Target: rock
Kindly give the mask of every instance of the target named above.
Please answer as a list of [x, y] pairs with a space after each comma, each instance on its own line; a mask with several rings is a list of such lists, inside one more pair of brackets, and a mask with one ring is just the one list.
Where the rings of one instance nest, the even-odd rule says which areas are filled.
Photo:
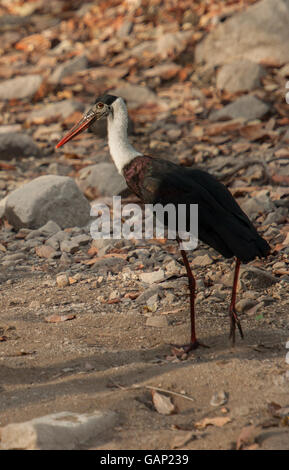
[[283, 77], [289, 77], [289, 64], [284, 65], [278, 72], [280, 76], [281, 75]]
[[288, 0], [263, 0], [249, 7], [243, 12], [234, 15], [230, 18], [218, 25], [201, 43], [196, 46], [195, 53], [195, 59], [197, 63], [205, 62], [211, 66], [214, 66], [226, 63], [236, 59], [246, 59], [256, 62], [267, 61], [276, 63], [280, 65], [289, 61], [289, 51], [287, 46], [289, 41], [289, 4]]
[[1, 429], [1, 436], [0, 449], [5, 450], [11, 449], [24, 450], [66, 450], [79, 448], [80, 445], [93, 438], [102, 437], [105, 432], [113, 427], [116, 422], [117, 416], [113, 411], [95, 411], [91, 413], [80, 414], [65, 411], [58, 413], [52, 414], [21, 423], [11, 423]]
[[91, 269], [92, 272], [96, 272], [100, 274], [106, 274], [109, 272], [115, 273], [116, 274], [120, 272], [123, 267], [126, 263], [123, 259], [115, 257], [110, 257], [112, 258], [103, 258], [96, 261], [93, 265]]
[[124, 83], [123, 85], [109, 92], [114, 95], [120, 96], [126, 100], [128, 104], [131, 109], [136, 108], [144, 104], [152, 103], [156, 103], [158, 100], [157, 95], [147, 87], [139, 85], [135, 85]]
[[159, 297], [158, 292], [147, 299], [146, 305], [148, 309], [150, 312], [154, 312], [156, 311], [158, 307], [158, 303]]
[[62, 288], [67, 286], [70, 285], [69, 278], [67, 274], [58, 274], [56, 278], [56, 283], [58, 287]]
[[228, 64], [223, 65], [218, 72], [216, 84], [218, 89], [222, 90], [226, 90], [231, 93], [234, 93], [244, 91], [250, 91], [260, 87], [261, 83], [260, 80], [265, 74], [265, 69], [258, 64], [252, 62], [247, 60], [241, 60]]
[[148, 317], [146, 321], [146, 326], [148, 326], [160, 328], [167, 327], [168, 325], [168, 321], [166, 316], [164, 315], [156, 315], [154, 316]]
[[119, 174], [114, 164], [107, 162], [97, 164], [85, 167], [79, 172], [79, 176], [77, 180], [77, 183], [82, 192], [90, 199], [95, 199], [100, 196], [112, 196], [121, 195], [127, 191], [128, 191], [127, 185], [123, 176]]
[[271, 286], [280, 281], [277, 278], [266, 271], [262, 269], [258, 268], [254, 266], [246, 266], [241, 266], [241, 276], [240, 274], [241, 279], [249, 281], [253, 289], [263, 289]]
[[18, 132], [16, 133], [21, 132], [22, 128], [23, 127], [19, 124], [13, 124], [9, 125], [4, 125], [0, 126], [0, 134], [4, 134], [11, 133], [16, 134], [14, 133]]
[[272, 211], [276, 208], [275, 207], [268, 194], [267, 191], [263, 192], [262, 190], [256, 197], [249, 197], [243, 202], [241, 202], [241, 207], [243, 211], [247, 214], [249, 218], [254, 218], [261, 214], [271, 211]]
[[6, 208], [6, 204], [8, 196], [6, 196], [6, 197], [0, 200], [0, 219], [4, 217]]
[[156, 53], [160, 55], [161, 58], [166, 58], [180, 55], [186, 48], [189, 42], [192, 37], [192, 31], [179, 31], [172, 33], [162, 33], [158, 38], [156, 44]]
[[225, 391], [222, 391], [214, 393], [211, 399], [210, 404], [212, 406], [218, 407], [219, 406], [224, 405], [227, 403], [228, 399], [228, 395]]
[[71, 75], [82, 70], [86, 69], [88, 65], [88, 60], [86, 56], [82, 55], [83, 56], [78, 56], [57, 66], [56, 68], [49, 79], [49, 83], [54, 84], [56, 84], [60, 83], [63, 78]]
[[133, 30], [134, 25], [132, 21], [126, 20], [124, 20], [122, 24], [118, 30], [117, 32], [117, 36], [121, 38], [128, 36]]
[[147, 273], [143, 273], [139, 275], [139, 279], [143, 282], [149, 284], [153, 284], [159, 282], [160, 282], [165, 279], [165, 274], [163, 270], [161, 269], [157, 270], [159, 271], [155, 271]]
[[159, 297], [162, 290], [162, 287], [160, 286], [155, 286], [145, 290], [144, 292], [137, 297], [136, 302], [136, 303], [141, 304], [149, 302], [150, 298], [154, 297], [156, 295]]
[[[39, 257], [44, 258], [51, 259], [57, 256], [57, 251], [52, 247], [48, 245], [41, 245], [35, 247], [35, 252]], [[60, 257], [60, 252], [59, 255]]]
[[0, 160], [10, 160], [14, 158], [20, 158], [34, 156], [38, 157], [42, 154], [40, 150], [31, 137], [26, 134], [10, 132], [8, 133], [0, 134]]
[[0, 100], [23, 99], [32, 97], [38, 90], [43, 80], [43, 78], [39, 75], [25, 75], [27, 76], [22, 76], [10, 79], [5, 81], [0, 84]]
[[253, 307], [258, 303], [256, 300], [252, 299], [242, 299], [236, 303], [236, 311], [239, 313], [244, 313], [249, 310]]
[[65, 119], [76, 111], [84, 112], [84, 105], [79, 102], [71, 100], [63, 100], [58, 102], [48, 104], [32, 111], [27, 118], [27, 122], [33, 122], [37, 123], [52, 118], [56, 116], [60, 119]]
[[62, 176], [50, 175], [45, 175], [37, 178], [15, 190], [8, 195], [5, 211], [5, 215], [8, 221], [14, 228], [18, 229], [22, 227], [35, 228], [41, 227], [51, 220], [55, 222], [62, 228], [74, 226], [82, 226], [88, 223], [90, 216], [90, 205], [86, 198], [85, 198], [72, 178]]
[[207, 254], [202, 256], [196, 256], [198, 257], [194, 258], [192, 264], [195, 266], [207, 266], [213, 263], [213, 261]]
[[243, 118], [246, 120], [252, 120], [261, 118], [270, 110], [269, 106], [254, 96], [250, 95], [246, 95], [239, 98], [233, 102], [216, 111], [213, 111], [210, 115], [210, 120], [231, 119]]
[[57, 223], [52, 220], [49, 220], [46, 224], [39, 228], [39, 232], [44, 235], [47, 236], [51, 236], [55, 234], [60, 231], [61, 231], [61, 229]]
[[60, 248], [62, 252], [65, 252], [73, 254], [79, 250], [79, 244], [73, 240], [65, 240], [60, 243]]

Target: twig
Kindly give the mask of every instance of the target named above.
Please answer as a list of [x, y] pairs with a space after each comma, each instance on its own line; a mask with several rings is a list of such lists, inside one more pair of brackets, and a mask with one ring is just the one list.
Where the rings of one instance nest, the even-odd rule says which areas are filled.
[[[165, 393], [173, 395], [186, 399], [190, 401], [195, 401], [194, 399], [183, 394], [176, 392], [175, 392], [168, 390], [157, 387], [147, 385], [143, 387], [145, 388], [150, 389]], [[136, 388], [141, 388], [141, 386], [136, 386]]]
[[161, 392], [169, 394], [180, 397], [187, 400], [192, 401], [196, 401], [191, 397], [189, 397], [183, 394], [179, 393], [153, 386], [147, 385], [139, 385], [135, 384], [129, 387], [124, 387], [121, 385], [117, 383], [111, 378], [111, 382], [118, 388], [124, 391], [128, 390], [132, 390], [144, 388]]

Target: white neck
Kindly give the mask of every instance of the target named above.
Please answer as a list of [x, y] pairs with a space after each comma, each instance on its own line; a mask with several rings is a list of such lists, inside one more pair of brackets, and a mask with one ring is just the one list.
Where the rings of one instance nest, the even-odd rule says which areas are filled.
[[118, 170], [118, 172], [122, 174], [123, 167], [137, 156], [143, 155], [141, 153], [135, 150], [133, 146], [129, 143], [127, 135], [128, 119], [128, 115], [126, 106], [122, 98], [117, 98], [112, 105], [113, 113], [108, 116], [108, 141], [110, 153]]

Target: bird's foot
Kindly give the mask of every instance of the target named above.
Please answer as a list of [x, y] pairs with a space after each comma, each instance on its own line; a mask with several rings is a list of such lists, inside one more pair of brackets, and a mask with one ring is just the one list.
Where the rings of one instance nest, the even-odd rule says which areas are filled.
[[233, 346], [235, 345], [235, 335], [236, 325], [237, 325], [241, 338], [244, 339], [244, 335], [242, 329], [241, 324], [235, 309], [234, 307], [230, 307], [229, 313], [230, 315], [230, 329], [229, 340], [230, 338]]
[[202, 343], [197, 340], [193, 341], [190, 342], [190, 343], [182, 345], [175, 344], [171, 344], [172, 352], [176, 357], [181, 357], [184, 355], [189, 355], [193, 351], [199, 347], [209, 348], [210, 347]]

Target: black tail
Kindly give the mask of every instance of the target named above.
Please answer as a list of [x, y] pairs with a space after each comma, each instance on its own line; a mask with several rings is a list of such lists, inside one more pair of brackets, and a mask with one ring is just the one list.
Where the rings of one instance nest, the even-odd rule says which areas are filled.
[[266, 257], [270, 252], [270, 247], [266, 240], [263, 239], [249, 220], [242, 220], [232, 214], [228, 214], [225, 220], [224, 219], [218, 224], [214, 225], [213, 230], [202, 231], [199, 235], [201, 240], [213, 247], [225, 257], [228, 258], [235, 256], [243, 262], [245, 263], [253, 260], [257, 257], [262, 258]]

